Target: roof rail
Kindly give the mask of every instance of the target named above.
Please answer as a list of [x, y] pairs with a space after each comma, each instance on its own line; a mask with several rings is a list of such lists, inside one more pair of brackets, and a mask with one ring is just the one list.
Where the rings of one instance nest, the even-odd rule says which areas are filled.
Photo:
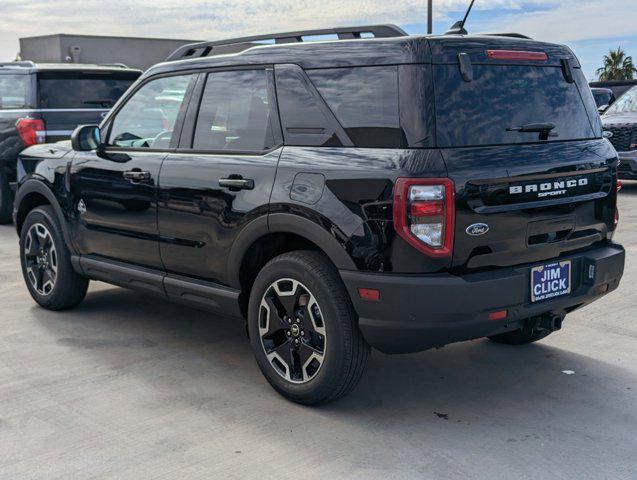
[[385, 25], [376, 25], [308, 30], [243, 37], [216, 41], [203, 42], [184, 45], [171, 54], [165, 61], [171, 61], [190, 58], [204, 57], [227, 53], [237, 53], [257, 45], [264, 41], [273, 41], [277, 44], [303, 42], [305, 37], [312, 36], [335, 35], [341, 40], [363, 38], [362, 34], [370, 34], [375, 38], [385, 38], [407, 36], [406, 32], [396, 25], [387, 24]]
[[508, 37], [526, 39], [531, 39], [533, 38], [523, 34], [511, 32], [512, 33], [491, 33], [485, 34], [483, 35], [490, 36], [495, 36]]
[[26, 60], [24, 61], [2, 62], [0, 62], [0, 67], [20, 67], [33, 68], [37, 65], [32, 61]]
[[129, 68], [126, 64], [122, 63], [101, 63], [103, 64], [99, 64], [99, 66], [108, 67], [112, 67], [125, 69]]

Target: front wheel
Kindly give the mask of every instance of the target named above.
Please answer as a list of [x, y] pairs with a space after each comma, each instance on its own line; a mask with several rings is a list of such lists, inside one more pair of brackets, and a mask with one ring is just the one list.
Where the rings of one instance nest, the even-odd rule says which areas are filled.
[[89, 281], [75, 272], [71, 264], [70, 254], [64, 242], [62, 232], [55, 213], [50, 206], [41, 206], [29, 212], [21, 229], [20, 242], [20, 253], [23, 275], [28, 289], [33, 299], [41, 306], [50, 310], [62, 310], [71, 308], [79, 304], [85, 297]]
[[285, 397], [298, 403], [309, 405], [326, 403], [338, 399], [351, 391], [361, 378], [370, 350], [358, 327], [355, 313], [347, 292], [337, 272], [326, 257], [317, 252], [299, 251], [281, 255], [270, 261], [259, 273], [251, 291], [248, 316], [248, 326], [252, 348], [261, 371], [272, 386]]

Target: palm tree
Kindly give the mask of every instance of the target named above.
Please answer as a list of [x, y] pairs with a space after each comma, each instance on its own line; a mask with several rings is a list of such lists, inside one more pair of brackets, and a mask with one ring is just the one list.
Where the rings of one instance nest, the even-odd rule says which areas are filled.
[[604, 66], [596, 71], [600, 81], [617, 80], [633, 80], [633, 75], [637, 72], [631, 56], [626, 56], [625, 51], [620, 47], [615, 51], [611, 50], [608, 54], [604, 56]]

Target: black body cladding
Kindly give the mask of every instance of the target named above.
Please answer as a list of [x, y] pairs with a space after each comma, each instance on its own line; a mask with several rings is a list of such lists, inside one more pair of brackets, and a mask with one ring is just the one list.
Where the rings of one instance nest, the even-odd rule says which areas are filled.
[[[517, 38], [450, 36], [438, 37], [396, 37], [253, 47], [239, 54], [195, 58], [159, 64], [147, 71], [115, 106], [100, 126], [103, 146], [93, 151], [75, 152], [64, 146], [31, 148], [20, 155], [25, 174], [17, 199], [15, 214], [18, 229], [32, 202], [54, 202], [78, 269], [90, 277], [159, 293], [224, 312], [244, 313], [246, 296], [258, 270], [271, 256], [291, 248], [321, 250], [341, 272], [363, 323], [378, 326], [357, 297], [357, 287], [408, 278], [412, 294], [421, 278], [423, 288], [431, 282], [463, 282], [462, 275], [473, 274], [481, 281], [503, 268], [521, 284], [517, 267], [578, 254], [610, 245], [615, 228], [617, 155], [603, 135], [595, 103], [572, 52], [566, 47]], [[454, 190], [453, 255], [427, 256], [404, 240], [394, 229], [394, 186], [398, 178], [452, 179]], [[156, 135], [120, 135], [114, 124], [120, 118], [134, 118], [132, 103], [164, 79], [187, 79], [152, 95], [163, 106]], [[524, 103], [526, 83], [545, 74], [555, 86], [534, 111], [498, 107], [506, 98], [493, 79], [506, 78], [516, 106]], [[546, 53], [546, 60], [495, 61], [486, 54], [487, 49]], [[555, 121], [555, 135], [541, 141], [537, 133], [507, 131], [507, 127]], [[412, 345], [410, 351], [471, 337], [457, 334], [458, 323], [454, 334], [437, 334], [435, 342]], [[593, 294], [582, 283], [581, 302], [555, 306], [557, 312], [590, 302]], [[465, 230], [477, 223], [488, 225], [488, 234], [470, 237]], [[214, 86], [226, 78], [228, 87], [213, 103]], [[557, 120], [552, 107], [562, 102], [566, 109]], [[242, 104], [237, 121], [230, 113], [233, 103]], [[515, 198], [510, 188], [521, 185], [525, 194]], [[584, 179], [578, 188], [559, 187]], [[622, 273], [613, 271], [613, 289]], [[608, 254], [623, 255], [618, 246]], [[372, 341], [382, 329], [368, 333]], [[473, 320], [484, 321], [481, 311]]]

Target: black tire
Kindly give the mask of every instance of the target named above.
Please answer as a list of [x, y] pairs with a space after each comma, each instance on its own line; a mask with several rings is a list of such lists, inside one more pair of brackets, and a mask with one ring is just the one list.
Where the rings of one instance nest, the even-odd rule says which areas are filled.
[[[273, 388], [289, 400], [306, 405], [324, 404], [336, 400], [353, 390], [362, 376], [370, 350], [358, 327], [356, 315], [347, 292], [336, 270], [327, 258], [320, 253], [311, 251], [297, 251], [278, 256], [265, 265], [258, 275], [251, 291], [248, 315], [248, 327], [251, 345], [260, 369]], [[308, 303], [298, 309], [300, 326], [308, 330], [307, 338], [302, 330], [300, 338], [290, 337], [290, 358], [296, 367], [285, 372], [287, 379], [275, 368], [276, 360], [269, 360], [260, 330], [265, 313], [261, 303], [272, 291], [274, 285], [282, 285], [288, 278], [299, 283], [295, 285], [299, 290], [291, 301], [293, 305], [301, 304], [301, 297], [305, 297]], [[301, 364], [299, 353], [295, 355], [292, 341], [301, 340], [301, 347], [308, 345], [310, 336], [324, 338], [320, 367], [309, 365], [302, 367], [302, 378], [295, 383], [289, 373]], [[324, 337], [315, 333], [316, 317], [320, 318], [320, 330]], [[285, 328], [285, 322], [277, 311], [278, 328]], [[319, 310], [317, 316], [310, 314], [314, 299]], [[310, 367], [315, 371], [310, 377]]]
[[7, 177], [4, 172], [0, 172], [0, 224], [7, 224], [12, 222], [13, 201], [14, 197], [13, 192], [11, 188]]
[[532, 327], [526, 326], [525, 327], [517, 330], [496, 335], [488, 337], [491, 340], [497, 343], [511, 345], [524, 345], [536, 342], [545, 338], [552, 333], [548, 330], [538, 330]]
[[[20, 242], [20, 256], [24, 280], [33, 299], [41, 306], [49, 310], [55, 311], [69, 309], [78, 305], [84, 298], [88, 288], [89, 280], [77, 274], [72, 267], [70, 253], [67, 249], [57, 217], [51, 206], [41, 206], [29, 212], [21, 229]], [[34, 241], [27, 238], [42, 225], [50, 235], [55, 254], [55, 262], [56, 272], [53, 284], [46, 293], [38, 291], [38, 286], [32, 283], [33, 259], [27, 260], [27, 251], [41, 251], [36, 247], [30, 248]], [[52, 258], [53, 254], [48, 255]]]

